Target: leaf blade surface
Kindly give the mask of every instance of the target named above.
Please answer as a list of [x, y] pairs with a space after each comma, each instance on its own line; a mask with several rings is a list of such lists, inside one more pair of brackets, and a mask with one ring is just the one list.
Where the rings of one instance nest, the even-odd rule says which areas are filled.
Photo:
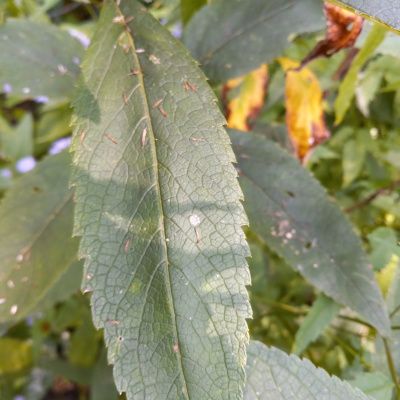
[[248, 338], [245, 318], [251, 315], [245, 285], [250, 282], [246, 259], [248, 252], [241, 226], [247, 222], [240, 202], [241, 194], [232, 163], [234, 156], [229, 145], [229, 139], [222, 127], [224, 120], [214, 103], [215, 99], [202, 74], [184, 48], [174, 39], [135, 1], [123, 1], [120, 9], [109, 2], [105, 6], [84, 65], [80, 93], [75, 102], [76, 126], [73, 145], [75, 169], [73, 183], [76, 187], [75, 233], [81, 237], [80, 255], [86, 257], [83, 289], [92, 292], [92, 308], [95, 326], [104, 327], [109, 361], [114, 364], [114, 375], [118, 390], [127, 392], [128, 399], [240, 399], [244, 382], [245, 350]]

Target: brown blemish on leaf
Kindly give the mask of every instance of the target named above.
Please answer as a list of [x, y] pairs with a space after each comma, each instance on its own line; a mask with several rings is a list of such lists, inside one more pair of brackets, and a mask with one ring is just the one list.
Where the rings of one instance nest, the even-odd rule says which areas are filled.
[[131, 69], [130, 74], [129, 72], [128, 76], [136, 76], [142, 73], [141, 72], [139, 69], [138, 69]]
[[147, 141], [147, 127], [145, 127], [142, 132], [141, 140], [141, 144], [143, 148], [146, 145]]
[[193, 84], [186, 80], [183, 83], [183, 84], [185, 91], [188, 91], [197, 92], [197, 88], [196, 85]]
[[117, 140], [111, 135], [107, 133], [104, 136], [113, 143], [116, 144], [118, 144]]

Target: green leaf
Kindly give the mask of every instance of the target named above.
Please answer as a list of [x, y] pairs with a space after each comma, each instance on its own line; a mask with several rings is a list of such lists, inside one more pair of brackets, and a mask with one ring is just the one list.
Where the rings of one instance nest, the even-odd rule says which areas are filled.
[[7, 192], [0, 205], [0, 257], [2, 264], [0, 271], [0, 322], [13, 321], [19, 320], [35, 310], [40, 303], [52, 304], [65, 294], [52, 291], [54, 285], [64, 286], [63, 279], [65, 275], [69, 276], [69, 267], [79, 271], [76, 265], [78, 241], [71, 238], [73, 218], [72, 194], [68, 187], [70, 156], [64, 152], [59, 155], [47, 158], [32, 171], [19, 178], [11, 189]]
[[362, 130], [357, 136], [355, 140], [350, 140], [345, 143], [343, 150], [342, 162], [343, 168], [343, 187], [350, 185], [361, 173], [365, 161], [366, 153], [366, 149], [365, 142], [362, 137], [369, 134]]
[[388, 400], [392, 398], [392, 394], [394, 385], [389, 377], [380, 372], [363, 372], [356, 376], [354, 380], [348, 381], [351, 385], [360, 389], [366, 394], [372, 398], [376, 400]]
[[112, 370], [111, 366], [107, 365], [107, 354], [105, 348], [100, 354], [99, 360], [93, 370], [93, 373], [91, 385], [91, 400], [117, 400], [118, 396], [113, 379]]
[[322, 10], [322, 2], [318, 0], [277, 0], [220, 0], [203, 7], [191, 20], [188, 25], [184, 36], [186, 45], [201, 64], [209, 78], [215, 81], [224, 81], [247, 73], [262, 64], [271, 61], [280, 54], [289, 44], [289, 38], [296, 34], [321, 30], [325, 26]]
[[33, 120], [31, 114], [26, 113], [17, 126], [13, 127], [9, 126], [5, 120], [1, 119], [0, 122], [0, 158], [6, 160], [15, 161], [25, 156], [31, 155], [33, 152]]
[[240, 200], [242, 196], [232, 164], [234, 157], [223, 125], [225, 121], [215, 104], [216, 100], [203, 75], [182, 45], [175, 39], [135, 1], [124, 1], [120, 7], [110, 2], [103, 8], [98, 27], [84, 62], [80, 91], [75, 102], [76, 124], [73, 142], [75, 171], [72, 181], [76, 189], [75, 234], [81, 236], [80, 255], [85, 258], [84, 291], [93, 291], [91, 301], [95, 327], [103, 327], [109, 362], [114, 364], [114, 375], [118, 391], [127, 393], [128, 399], [202, 399], [240, 399], [244, 383], [245, 354], [248, 337], [246, 320], [251, 314], [245, 285], [249, 284], [249, 272], [245, 258], [249, 253], [241, 226], [247, 223]]
[[68, 359], [72, 364], [84, 367], [89, 367], [94, 364], [98, 353], [100, 341], [99, 343], [100, 336], [98, 332], [93, 325], [89, 309], [83, 309], [86, 311], [80, 316], [79, 325], [72, 334], [68, 350]]
[[335, 123], [337, 125], [342, 122], [350, 106], [355, 94], [358, 80], [358, 75], [361, 70], [370, 57], [372, 56], [380, 44], [384, 39], [386, 31], [385, 28], [379, 25], [375, 25], [371, 30], [363, 46], [354, 59], [349, 70], [340, 85], [338, 95], [335, 101], [334, 107], [336, 116]]
[[68, 267], [49, 288], [45, 296], [38, 302], [33, 311], [41, 311], [45, 310], [49, 308], [53, 305], [57, 303], [65, 300], [75, 293], [79, 291], [82, 278], [83, 267], [83, 263], [80, 261], [76, 261], [71, 263]]
[[83, 46], [68, 34], [53, 25], [41, 24], [27, 20], [8, 20], [4, 25], [0, 25], [0, 92], [4, 92], [20, 99], [37, 99], [38, 102], [66, 98], [70, 96], [74, 88], [75, 81], [80, 71], [79, 67], [80, 59], [83, 53]]
[[198, 10], [202, 7], [207, 4], [207, 0], [181, 0], [181, 8], [182, 20], [184, 24], [186, 24]]
[[365, 16], [372, 18], [374, 20], [384, 23], [384, 24], [397, 30], [400, 30], [400, 5], [396, 1], [390, 0], [333, 0], [346, 6]]
[[346, 305], [359, 313], [385, 336], [389, 331], [389, 322], [386, 308], [360, 240], [354, 232], [350, 224], [336, 204], [331, 201], [322, 187], [296, 160], [274, 143], [258, 135], [232, 131], [231, 136], [239, 164], [240, 183], [245, 196], [245, 206], [250, 222], [250, 229], [256, 233], [293, 268], [299, 272], [320, 290], [340, 304]]
[[290, 356], [283, 352], [275, 348], [270, 348], [259, 342], [252, 341], [248, 349], [248, 358], [246, 370], [247, 380], [244, 397], [244, 400], [326, 400], [369, 400], [369, 398], [359, 390], [351, 386], [346, 382], [339, 380], [338, 378], [329, 376], [324, 370], [317, 368], [309, 361], [305, 359], [303, 360], [293, 355]]
[[35, 132], [35, 144], [38, 146], [43, 146], [46, 150], [48, 146], [45, 145], [61, 137], [65, 136], [71, 132], [70, 122], [71, 120], [71, 114], [72, 112], [69, 103], [61, 107], [49, 110], [43, 113], [40, 118], [37, 122]]
[[376, 229], [368, 235], [368, 239], [370, 243], [372, 248], [372, 252], [370, 256], [373, 265], [376, 270], [380, 270], [386, 266], [390, 261], [393, 255], [396, 255], [400, 257], [400, 250], [397, 238], [396, 233], [393, 229], [385, 227], [381, 227]]
[[301, 324], [300, 328], [296, 334], [294, 346], [294, 351], [296, 354], [300, 354], [307, 348], [309, 344], [316, 340], [324, 331], [336, 316], [340, 310], [340, 306], [331, 299], [322, 294], [317, 298], [309, 312]]

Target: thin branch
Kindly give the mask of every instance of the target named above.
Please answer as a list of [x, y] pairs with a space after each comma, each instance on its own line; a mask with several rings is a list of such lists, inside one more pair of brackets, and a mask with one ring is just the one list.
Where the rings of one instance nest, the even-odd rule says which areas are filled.
[[396, 395], [395, 400], [400, 400], [400, 384], [397, 376], [397, 372], [396, 369], [392, 355], [389, 344], [387, 339], [383, 338], [382, 338], [384, 345], [387, 361], [390, 372], [393, 382], [395, 385]]
[[345, 209], [345, 212], [350, 213], [356, 210], [366, 206], [373, 201], [378, 197], [381, 195], [387, 194], [392, 192], [398, 188], [400, 187], [400, 180], [395, 180], [389, 185], [385, 187], [383, 187], [375, 191], [360, 201]]
[[393, 318], [396, 314], [399, 310], [400, 312], [400, 305], [396, 307], [390, 314], [390, 318]]

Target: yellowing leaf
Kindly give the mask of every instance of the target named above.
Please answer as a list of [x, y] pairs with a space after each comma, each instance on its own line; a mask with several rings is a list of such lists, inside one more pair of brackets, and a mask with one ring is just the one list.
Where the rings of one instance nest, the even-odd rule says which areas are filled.
[[328, 138], [330, 134], [325, 125], [323, 107], [323, 94], [318, 80], [311, 70], [305, 67], [297, 71], [300, 64], [287, 58], [280, 58], [279, 61], [281, 65], [286, 72], [286, 87], [285, 91], [286, 97], [286, 115], [287, 129], [300, 159], [304, 159], [312, 147], [320, 143]]
[[399, 257], [393, 254], [389, 263], [380, 271], [376, 273], [376, 278], [383, 294], [386, 296], [392, 283], [399, 265]]
[[250, 130], [249, 120], [255, 118], [258, 114], [263, 104], [266, 90], [266, 85], [268, 78], [268, 65], [262, 65], [261, 67], [245, 76], [228, 81], [224, 88], [226, 94], [237, 89], [237, 94], [227, 103], [227, 119], [229, 128], [245, 131]]
[[31, 364], [32, 360], [32, 347], [31, 342], [10, 338], [0, 338], [0, 375], [10, 373], [15, 373], [27, 367]]

